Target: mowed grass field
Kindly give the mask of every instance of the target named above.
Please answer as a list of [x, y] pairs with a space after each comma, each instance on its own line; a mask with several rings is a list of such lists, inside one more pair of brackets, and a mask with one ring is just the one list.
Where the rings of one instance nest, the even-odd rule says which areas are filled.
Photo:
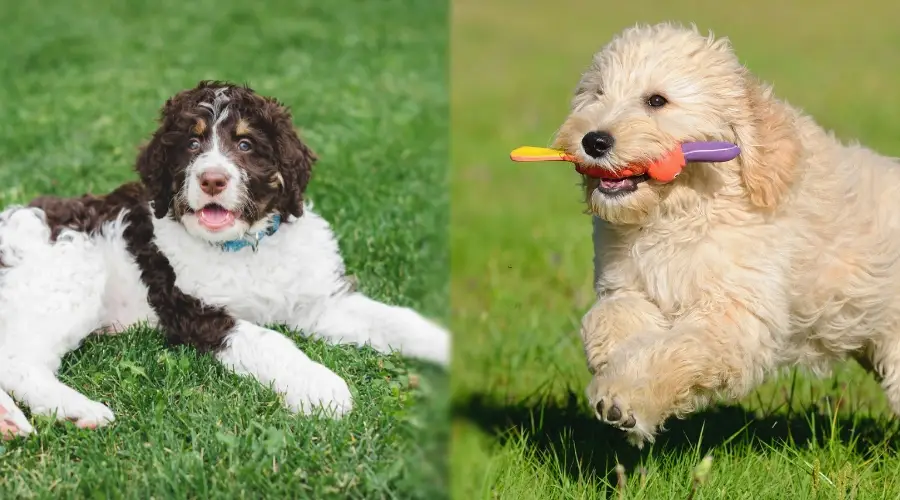
[[[0, 42], [0, 205], [23, 203], [41, 193], [68, 195], [106, 191], [131, 178], [138, 145], [154, 131], [158, 110], [167, 97], [204, 79], [225, 79], [247, 84], [290, 105], [305, 140], [320, 157], [308, 192], [318, 211], [334, 224], [349, 268], [367, 294], [390, 303], [416, 307], [442, 322], [448, 322], [448, 186], [447, 3], [426, 0], [245, 2], [224, 0], [138, 2], [37, 0], [33, 2], [0, 1], [4, 22]], [[444, 460], [449, 427], [446, 375], [436, 367], [348, 347], [335, 347], [290, 334], [307, 353], [345, 378], [355, 394], [355, 412], [337, 422], [290, 415], [274, 393], [251, 380], [232, 375], [209, 358], [186, 348], [166, 349], [156, 331], [135, 330], [114, 338], [93, 338], [64, 360], [60, 378], [88, 396], [108, 404], [118, 417], [113, 426], [92, 432], [34, 417], [39, 436], [0, 444], [0, 498], [443, 498], [447, 489]]]
[[[520, 145], [546, 145], [568, 111], [569, 96], [592, 54], [622, 29], [638, 22], [681, 21], [730, 37], [741, 60], [762, 78], [775, 84], [776, 94], [805, 109], [847, 141], [856, 139], [889, 155], [900, 156], [900, 34], [894, 21], [900, 13], [897, 2], [830, 2], [761, 0], [756, 2], [689, 1], [643, 2], [456, 0], [453, 6], [451, 90], [452, 140], [452, 301], [455, 337], [453, 392], [452, 487], [455, 498], [553, 499], [628, 498], [689, 498], [694, 467], [708, 454], [713, 460], [710, 473], [694, 498], [900, 498], [900, 440], [878, 385], [852, 363], [837, 367], [832, 378], [814, 381], [798, 370], [771, 381], [740, 404], [715, 408], [682, 421], [671, 421], [656, 444], [640, 453], [626, 444], [621, 433], [595, 420], [583, 392], [589, 380], [578, 334], [579, 319], [592, 303], [590, 219], [583, 211], [577, 173], [560, 164], [513, 164], [507, 155]], [[624, 488], [617, 490], [616, 464], [623, 466]]]

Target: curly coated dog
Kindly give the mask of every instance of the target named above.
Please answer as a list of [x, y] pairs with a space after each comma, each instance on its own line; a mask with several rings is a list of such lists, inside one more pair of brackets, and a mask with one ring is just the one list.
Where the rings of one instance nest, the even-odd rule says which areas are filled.
[[767, 374], [801, 364], [822, 375], [834, 361], [853, 357], [877, 376], [894, 410], [900, 412], [900, 208], [900, 163], [859, 145], [842, 143], [800, 110], [773, 96], [771, 87], [757, 80], [738, 60], [727, 39], [701, 35], [697, 29], [661, 24], [625, 29], [600, 50], [578, 84], [570, 114], [559, 130], [554, 144], [587, 165], [620, 172], [627, 165], [652, 161], [686, 141], [729, 141], [741, 147], [741, 156], [726, 163], [689, 164], [673, 182], [659, 182], [642, 175], [613, 180], [584, 177], [586, 201], [594, 217], [595, 278], [597, 301], [582, 320], [582, 339], [592, 379], [587, 392], [598, 419], [625, 430], [634, 445], [650, 442], [668, 416], [681, 417], [721, 398], [733, 400], [748, 394]]
[[337, 240], [327, 221], [312, 211], [303, 197], [316, 157], [296, 133], [288, 109], [275, 99], [260, 96], [248, 88], [221, 82], [204, 82], [169, 99], [162, 108], [159, 127], [138, 157], [136, 168], [142, 182], [127, 183], [107, 195], [70, 198], [40, 197], [26, 207], [10, 207], [0, 214], [0, 436], [27, 435], [34, 430], [10, 396], [28, 406], [32, 413], [70, 420], [82, 427], [95, 427], [114, 421], [113, 411], [56, 379], [61, 358], [92, 332], [115, 332], [144, 321], [158, 326], [172, 343], [189, 345], [209, 353], [234, 372], [254, 378], [281, 394], [289, 410], [306, 413], [322, 410], [336, 417], [352, 410], [353, 402], [347, 383], [327, 367], [310, 359], [288, 338], [264, 325], [282, 324], [334, 343], [368, 345], [381, 352], [396, 351], [443, 365], [449, 360], [449, 332], [411, 309], [379, 303], [357, 291], [347, 277]]

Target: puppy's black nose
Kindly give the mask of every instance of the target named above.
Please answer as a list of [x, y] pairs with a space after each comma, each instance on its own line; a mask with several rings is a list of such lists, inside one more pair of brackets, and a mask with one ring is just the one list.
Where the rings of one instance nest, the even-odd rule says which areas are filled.
[[613, 147], [615, 140], [611, 134], [605, 131], [591, 131], [584, 135], [582, 141], [582, 145], [585, 152], [592, 157], [599, 158], [603, 156]]

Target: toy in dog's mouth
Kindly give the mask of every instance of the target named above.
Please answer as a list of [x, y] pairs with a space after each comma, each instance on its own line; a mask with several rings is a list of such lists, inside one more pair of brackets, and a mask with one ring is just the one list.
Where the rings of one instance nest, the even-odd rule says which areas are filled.
[[670, 182], [678, 176], [688, 162], [723, 162], [732, 160], [740, 154], [740, 147], [729, 142], [713, 141], [715, 142], [685, 142], [659, 159], [646, 163], [630, 165], [617, 170], [581, 164], [575, 156], [560, 150], [536, 147], [520, 147], [511, 152], [510, 157], [513, 161], [522, 162], [547, 161], [565, 161], [574, 163], [576, 171], [596, 182], [598, 190], [609, 195], [628, 193], [636, 190], [639, 184], [651, 179], [660, 182]]

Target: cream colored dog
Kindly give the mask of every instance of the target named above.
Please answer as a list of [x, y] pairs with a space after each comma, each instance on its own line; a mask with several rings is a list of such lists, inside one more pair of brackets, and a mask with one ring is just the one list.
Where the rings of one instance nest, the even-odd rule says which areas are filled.
[[799, 110], [778, 99], [737, 60], [727, 40], [702, 36], [695, 30], [664, 24], [626, 29], [598, 53], [579, 84], [570, 115], [559, 131], [555, 144], [588, 165], [617, 170], [625, 165], [657, 158], [683, 141], [714, 140], [733, 142], [741, 147], [741, 156], [727, 163], [691, 164], [670, 184], [638, 177], [611, 182], [585, 178], [587, 200], [594, 217], [595, 272], [598, 301], [583, 318], [582, 335], [592, 380], [587, 393], [599, 419], [628, 431], [630, 441], [641, 447], [670, 415], [683, 416], [719, 398], [739, 399], [761, 382], [765, 375], [785, 366], [804, 365], [823, 375], [832, 361], [854, 357], [877, 375], [895, 412], [900, 408], [900, 163], [858, 145], [844, 145]]

